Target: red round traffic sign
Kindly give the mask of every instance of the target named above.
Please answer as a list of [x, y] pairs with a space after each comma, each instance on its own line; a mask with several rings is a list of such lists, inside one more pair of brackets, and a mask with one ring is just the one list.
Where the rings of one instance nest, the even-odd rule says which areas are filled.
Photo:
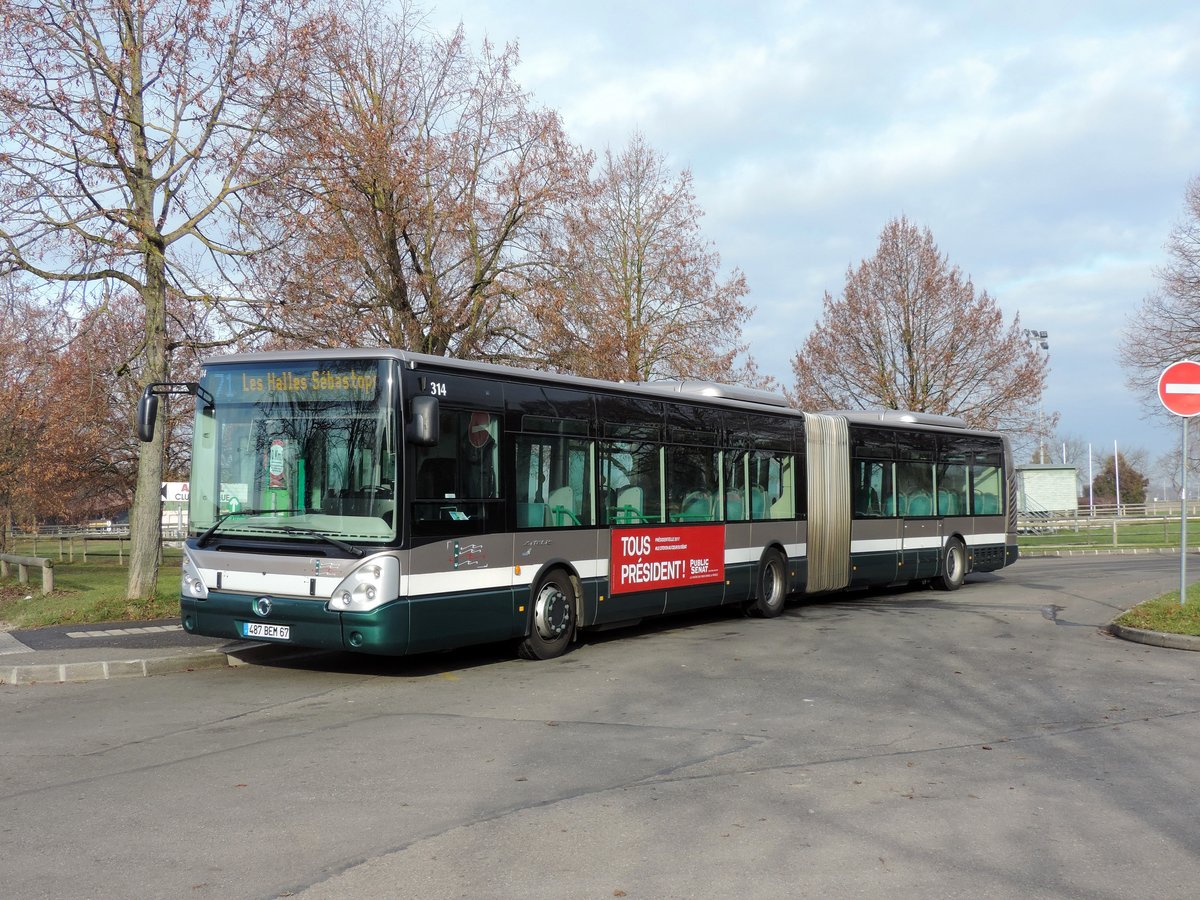
[[1188, 360], [1184, 360], [1167, 367], [1160, 376], [1158, 390], [1160, 399], [1166, 409], [1177, 415], [1187, 417], [1200, 414], [1200, 363]]
[[471, 414], [468, 433], [469, 442], [476, 448], [484, 448], [492, 437], [491, 428], [492, 416], [486, 412], [476, 411]]

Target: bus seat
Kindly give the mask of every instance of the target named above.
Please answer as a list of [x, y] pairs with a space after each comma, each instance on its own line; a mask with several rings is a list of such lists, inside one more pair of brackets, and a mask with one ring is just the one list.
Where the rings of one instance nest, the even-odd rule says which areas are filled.
[[726, 492], [726, 519], [730, 521], [744, 521], [747, 517], [745, 506], [744, 498], [740, 491], [734, 491]]
[[761, 520], [765, 518], [766, 502], [766, 496], [764, 491], [760, 488], [756, 487], [752, 487], [750, 492], [751, 506], [751, 518], [754, 520]]
[[546, 504], [537, 502], [517, 503], [517, 521], [519, 527], [544, 527], [546, 520]]
[[546, 525], [554, 527], [560, 527], [565, 525], [580, 524], [575, 514], [574, 493], [572, 486], [567, 485], [558, 488], [551, 492], [548, 498], [546, 508]]
[[977, 491], [974, 495], [975, 507], [975, 515], [993, 515], [998, 513], [999, 509], [998, 498], [994, 495]]
[[938, 513], [941, 515], [958, 515], [959, 511], [958, 494], [945, 490], [938, 490]]
[[911, 517], [916, 517], [929, 516], [933, 514], [933, 510], [932, 499], [929, 493], [924, 491], [918, 491], [908, 496], [907, 511], [907, 515]]
[[711, 521], [713, 517], [713, 506], [711, 494], [701, 491], [695, 491], [688, 494], [681, 505], [678, 521], [697, 522]]
[[636, 524], [644, 521], [643, 514], [643, 489], [635, 486], [626, 486], [618, 491], [616, 501], [616, 507], [614, 519], [616, 524]]

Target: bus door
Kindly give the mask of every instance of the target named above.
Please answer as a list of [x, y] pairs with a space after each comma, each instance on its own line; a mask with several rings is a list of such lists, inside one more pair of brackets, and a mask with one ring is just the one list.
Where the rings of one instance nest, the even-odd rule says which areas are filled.
[[853, 520], [851, 525], [852, 585], [860, 586], [890, 583], [907, 580], [906, 569], [902, 566], [901, 539], [904, 521], [897, 517], [893, 460], [889, 459], [852, 459], [850, 468]]
[[933, 463], [926, 460], [902, 460], [897, 463], [897, 504], [903, 523], [901, 541], [901, 572], [904, 580], [927, 579], [936, 575], [941, 545], [941, 522], [937, 515]]
[[935, 518], [920, 519], [910, 518], [904, 521], [903, 528], [901, 558], [901, 578], [908, 580], [929, 578], [936, 575], [941, 544], [941, 522]]
[[[409, 653], [504, 639], [518, 634], [519, 620], [515, 610], [513, 579], [513, 538], [505, 523], [505, 503], [501, 489], [501, 420], [498, 409], [483, 407], [487, 397], [469, 398], [461, 408], [445, 401], [441, 402], [437, 445], [413, 447], [411, 454], [409, 521], [412, 544], [408, 566], [410, 639]], [[468, 393], [469, 379], [447, 379], [450, 395]]]

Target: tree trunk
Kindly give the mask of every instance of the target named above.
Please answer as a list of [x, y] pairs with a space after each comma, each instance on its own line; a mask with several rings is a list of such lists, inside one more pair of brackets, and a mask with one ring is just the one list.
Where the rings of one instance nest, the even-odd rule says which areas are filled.
[[[160, 407], [152, 441], [141, 444], [135, 493], [130, 513], [130, 561], [126, 597], [131, 600], [148, 599], [155, 594], [161, 553], [161, 487], [163, 467], [163, 452], [168, 408], [165, 401]], [[146, 254], [146, 282], [141, 294], [145, 305], [146, 363], [142, 381], [143, 385], [168, 379], [168, 344], [166, 326], [166, 295], [165, 260], [161, 247], [154, 246]]]

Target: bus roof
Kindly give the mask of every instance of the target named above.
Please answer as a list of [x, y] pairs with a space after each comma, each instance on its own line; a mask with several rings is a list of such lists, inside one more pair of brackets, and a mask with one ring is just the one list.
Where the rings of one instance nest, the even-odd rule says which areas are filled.
[[617, 382], [572, 375], [420, 353], [391, 348], [354, 348], [338, 350], [283, 350], [210, 356], [202, 360], [203, 366], [260, 364], [266, 362], [303, 362], [326, 363], [343, 360], [392, 359], [411, 369], [426, 367], [507, 379], [539, 382], [583, 389], [636, 394], [661, 399], [673, 394], [677, 399], [691, 399], [729, 405], [765, 407], [776, 413], [788, 413], [798, 416], [802, 413], [790, 406], [785, 397], [777, 392], [692, 379], [665, 379], [646, 382]]
[[[791, 406], [782, 394], [772, 391], [691, 379], [667, 379], [645, 382], [611, 381], [559, 373], [380, 347], [360, 348], [264, 351], [210, 356], [202, 360], [202, 365], [241, 365], [269, 362], [305, 362], [324, 363], [345, 360], [392, 359], [411, 369], [426, 367], [499, 378], [546, 383], [595, 391], [616, 392], [659, 399], [695, 400], [723, 406], [749, 407], [766, 413], [801, 416], [803, 412]], [[985, 429], [971, 429], [961, 417], [887, 409], [883, 410], [843, 410], [821, 411], [822, 415], [842, 416], [852, 423], [862, 425], [879, 424], [896, 428], [970, 431], [998, 435]]]

